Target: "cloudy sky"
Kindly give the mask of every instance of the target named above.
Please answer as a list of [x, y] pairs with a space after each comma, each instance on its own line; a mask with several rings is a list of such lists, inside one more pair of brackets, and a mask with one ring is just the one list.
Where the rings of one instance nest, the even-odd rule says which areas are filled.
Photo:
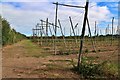
[[[81, 6], [85, 6], [85, 1], [81, 0], [5, 0], [0, 2], [0, 14], [1, 14], [3, 18], [7, 19], [7, 20], [10, 24], [12, 28], [16, 29], [16, 31], [20, 32], [26, 35], [32, 35], [32, 28], [36, 28], [35, 27], [37, 23], [40, 23], [41, 18], [42, 20], [46, 20], [47, 17], [50, 23], [55, 23], [55, 5], [51, 3], [53, 2], [57, 2], [58, 1], [60, 3], [68, 4]], [[109, 2], [106, 0], [98, 0], [97, 2], [94, 0], [90, 0], [88, 12], [88, 17], [92, 34], [94, 33], [95, 22], [96, 20], [97, 24], [98, 30], [101, 30], [102, 34], [105, 34], [105, 29], [108, 25], [109, 24], [110, 29], [112, 25], [111, 26], [112, 17], [115, 17], [114, 22], [114, 30], [118, 29], [117, 28], [118, 22], [118, 0], [109, 0]], [[70, 23], [69, 16], [71, 16], [74, 27], [78, 22], [78, 25], [76, 29], [75, 30], [76, 33], [80, 35], [81, 33], [83, 20], [84, 14], [84, 9], [68, 7], [60, 6], [58, 6], [58, 18], [60, 21], [63, 29], [65, 29], [65, 35], [70, 35], [70, 30], [71, 26]], [[57, 31], [57, 35], [62, 35], [60, 34], [60, 30], [58, 27]], [[88, 34], [88, 30], [86, 25], [86, 34]], [[51, 25], [51, 29], [53, 32], [53, 28]], [[49, 34], [50, 36], [50, 31]], [[58, 25], [59, 27], [59, 24]], [[115, 34], [115, 31], [114, 32]]]

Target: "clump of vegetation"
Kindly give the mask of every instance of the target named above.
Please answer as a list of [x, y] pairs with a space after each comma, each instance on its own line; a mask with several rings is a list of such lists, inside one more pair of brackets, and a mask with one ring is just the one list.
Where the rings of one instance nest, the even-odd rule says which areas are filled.
[[71, 54], [67, 51], [59, 50], [61, 51], [58, 51], [57, 55], [67, 55]]
[[92, 50], [92, 52], [97, 52], [94, 50]]
[[85, 49], [85, 53], [88, 53], [90, 51], [87, 49]]
[[85, 56], [82, 60], [82, 62], [79, 68], [74, 65], [73, 62], [72, 60], [72, 62], [73, 68], [74, 66], [73, 70], [78, 72], [80, 74], [86, 78], [102, 78], [100, 77], [107, 78], [116, 78], [117, 80], [118, 76], [118, 66], [116, 64], [109, 61], [105, 61], [101, 63], [95, 63], [91, 61], [87, 61], [87, 59]]
[[44, 50], [50, 50], [50, 48], [44, 48]]
[[98, 52], [102, 51], [100, 50], [99, 48]]
[[41, 56], [39, 55], [34, 55], [33, 57], [39, 58]]
[[18, 32], [17, 32], [13, 29], [11, 27], [9, 23], [8, 21], [7, 23], [7, 20], [1, 18], [1, 17], [0, 15], [0, 19], [2, 22], [2, 44], [3, 46], [8, 44], [12, 44], [22, 40], [23, 39], [27, 38], [26, 37], [26, 36]]

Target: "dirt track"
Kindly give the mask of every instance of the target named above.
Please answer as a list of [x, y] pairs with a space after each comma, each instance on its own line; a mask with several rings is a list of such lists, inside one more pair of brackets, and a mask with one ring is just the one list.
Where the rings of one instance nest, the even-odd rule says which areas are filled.
[[[80, 75], [77, 74], [70, 70], [72, 67], [71, 63], [70, 65], [71, 58], [70, 60], [71, 56], [72, 55], [64, 56], [59, 56], [49, 55], [44, 53], [43, 55], [41, 52], [42, 50], [36, 45], [32, 43], [28, 40], [24, 40], [24, 41], [19, 42], [13, 45], [7, 46], [3, 48], [3, 66], [2, 64], [3, 68], [3, 72], [2, 70], [3, 74], [3, 78], [80, 78]], [[72, 57], [77, 57], [73, 55]], [[39, 58], [36, 56], [39, 55]]]

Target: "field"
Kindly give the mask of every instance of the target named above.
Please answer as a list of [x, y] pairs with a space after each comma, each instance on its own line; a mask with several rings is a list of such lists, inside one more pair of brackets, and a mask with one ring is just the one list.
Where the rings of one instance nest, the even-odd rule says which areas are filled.
[[53, 79], [62, 80], [88, 80], [86, 79], [95, 80], [119, 80], [119, 71], [120, 63], [119, 65], [120, 44], [119, 39], [120, 41], [120, 35], [119, 37], [120, 31], [118, 9], [120, 2], [114, 1], [93, 1], [87, 0], [83, 1], [77, 0], [63, 0], [59, 1], [53, 0], [34, 0], [12, 1], [7, 1], [0, 1], [1, 8], [0, 17], [0, 33], [1, 39], [0, 39], [2, 55], [2, 76], [3, 80], [7, 80], [11, 79], [12, 80], [18, 78], [22, 80], [25, 79], [44, 80], [48, 79], [55, 80]]
[[101, 77], [108, 78], [113, 78], [117, 79], [118, 77], [118, 40], [114, 38], [114, 39], [111, 46], [111, 42], [110, 38], [109, 38], [103, 37], [105, 38], [96, 38], [95, 42], [94, 40], [94, 45], [96, 49], [95, 51], [94, 49], [90, 38], [85, 38], [84, 41], [83, 49], [82, 54], [82, 63], [80, 67], [80, 71], [79, 71], [76, 69], [78, 57], [79, 47], [79, 38], [77, 38], [77, 44], [75, 40], [76, 39], [66, 39], [66, 44], [64, 44], [64, 40], [62, 39], [56, 39], [56, 44], [55, 42], [56, 50], [56, 55], [54, 52], [54, 47], [53, 40], [51, 39], [43, 39], [42, 44], [41, 46], [41, 41], [40, 41], [36, 39], [36, 41], [30, 40], [23, 40], [19, 42], [12, 45], [8, 45], [3, 48], [3, 54], [2, 52], [3, 58], [3, 78], [103, 78]]

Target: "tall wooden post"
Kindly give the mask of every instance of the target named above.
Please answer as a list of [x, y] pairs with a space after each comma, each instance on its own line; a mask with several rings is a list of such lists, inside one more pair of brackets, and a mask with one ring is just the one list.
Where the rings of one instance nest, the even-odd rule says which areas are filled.
[[57, 53], [56, 50], [56, 39], [57, 35], [56, 37], [57, 29], [57, 18], [58, 6], [58, 2], [56, 2], [56, 8], [55, 21], [55, 36], [54, 47], [55, 55]]
[[[53, 44], [54, 44], [54, 40], [51, 28], [49, 25], [49, 30], [52, 38]], [[54, 49], [54, 45], [53, 46]]]
[[89, 2], [88, 1], [90, 0], [87, 0], [85, 7], [84, 22], [83, 23], [82, 33], [80, 37], [81, 38], [80, 42], [80, 46], [78, 59], [78, 65], [77, 65], [79, 69], [81, 63], [81, 59], [82, 55], [81, 56], [82, 52], [83, 42], [85, 32], [85, 28], [87, 19], [88, 10], [88, 6]]
[[97, 36], [99, 36], [99, 27], [97, 25]]
[[70, 37], [71, 35], [71, 27], [70, 29]]
[[117, 26], [116, 34], [118, 35], [119, 33], [119, 26]]
[[65, 26], [64, 28], [64, 37], [65, 35]]
[[113, 38], [113, 28], [114, 16], [112, 19], [112, 35], [111, 44], [112, 46]]
[[57, 18], [58, 6], [58, 1], [56, 4], [56, 9], [55, 20], [55, 35], [56, 37], [57, 29]]
[[102, 35], [102, 30], [100, 28], [100, 35]]
[[97, 31], [96, 28], [97, 30], [96, 25], [96, 20], [95, 22], [95, 26], [94, 37], [94, 41], [96, 44], [96, 35]]
[[77, 29], [76, 31], [76, 37], [77, 35]]
[[46, 35], [48, 38], [48, 17], [46, 20]]
[[41, 45], [42, 47], [42, 42], [43, 36], [42, 38], [43, 30], [43, 22], [41, 21], [40, 31], [41, 35]]
[[37, 24], [36, 27], [35, 31], [36, 29], [36, 40], [37, 38]]
[[79, 35], [79, 28], [78, 30], [78, 37]]
[[75, 33], [73, 26], [72, 20], [70, 16], [69, 17], [72, 29], [75, 39], [75, 40], [77, 44], [77, 41]]
[[95, 22], [95, 29], [94, 36], [96, 36], [96, 31], [97, 33], [96, 28], [96, 20]]
[[[60, 25], [61, 32], [64, 42], [65, 47], [66, 47], [66, 43], [64, 33], [65, 35], [65, 32], [63, 33], [61, 24], [59, 19], [58, 18], [59, 27]], [[65, 28], [65, 27], [64, 26], [64, 28]]]
[[34, 28], [32, 29], [33, 33], [33, 43], [35, 38], [35, 33]]
[[95, 51], [96, 53], [96, 49], [94, 43], [92, 39], [92, 36], [89, 23], [88, 17], [87, 19], [88, 29], [90, 35], [93, 48]]
[[107, 34], [109, 35], [110, 34], [109, 27], [109, 23], [108, 25]]
[[107, 26], [105, 29], [105, 35], [107, 35]]

